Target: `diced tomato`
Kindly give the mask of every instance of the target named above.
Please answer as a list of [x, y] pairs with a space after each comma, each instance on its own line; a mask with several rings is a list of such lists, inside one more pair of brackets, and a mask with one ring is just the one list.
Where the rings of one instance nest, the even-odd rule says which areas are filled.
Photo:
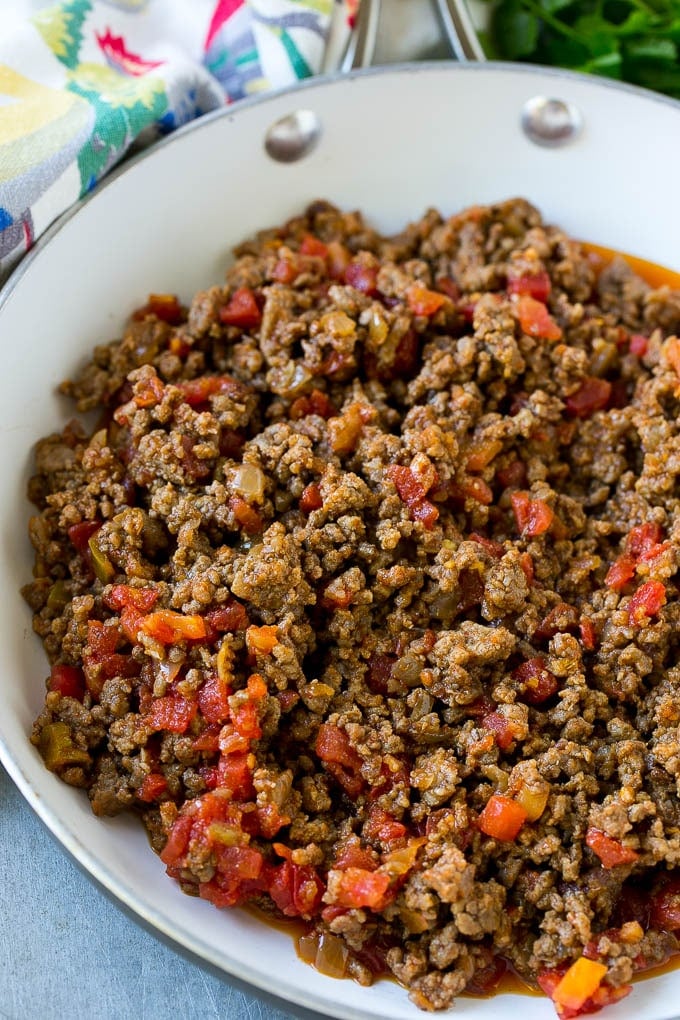
[[315, 752], [330, 773], [343, 787], [350, 796], [357, 796], [365, 786], [361, 771], [362, 760], [351, 745], [347, 733], [336, 725], [325, 723], [320, 726], [315, 744]]
[[315, 388], [309, 395], [302, 396], [296, 399], [290, 406], [289, 415], [292, 420], [298, 420], [309, 415], [317, 415], [326, 419], [337, 416], [338, 412], [336, 408], [326, 395], [326, 394]]
[[542, 270], [534, 274], [523, 273], [519, 274], [510, 269], [507, 282], [507, 290], [508, 294], [527, 295], [539, 302], [547, 302], [551, 289], [551, 281], [547, 272]]
[[50, 691], [57, 692], [66, 697], [70, 697], [82, 702], [86, 689], [84, 672], [81, 668], [65, 664], [59, 664], [51, 667], [48, 685]]
[[264, 522], [259, 512], [243, 499], [238, 496], [232, 496], [229, 500], [229, 506], [237, 522], [246, 534], [252, 535], [261, 533], [264, 529]]
[[[221, 723], [211, 724], [197, 737], [192, 741], [192, 748], [197, 751], [208, 752], [217, 752], [219, 749], [219, 742]], [[198, 696], [200, 708], [200, 690]], [[216, 769], [214, 771], [216, 778]]]
[[579, 618], [576, 608], [568, 603], [561, 602], [556, 604], [541, 622], [532, 635], [532, 642], [548, 641], [558, 633], [574, 633], [578, 630]]
[[509, 462], [505, 467], [497, 469], [495, 476], [499, 484], [504, 488], [520, 488], [526, 484], [527, 478], [527, 473], [526, 466], [523, 461], [519, 460]]
[[289, 816], [281, 814], [278, 808], [275, 804], [268, 804], [257, 808], [257, 818], [260, 835], [267, 839], [271, 839], [285, 826], [289, 824], [291, 820]]
[[299, 693], [293, 690], [285, 690], [279, 692], [275, 695], [279, 703], [283, 713], [287, 713], [300, 701], [300, 697]]
[[501, 794], [493, 794], [478, 818], [477, 823], [482, 832], [491, 837], [501, 841], [511, 841], [515, 839], [527, 818], [527, 813], [523, 807], [515, 801]]
[[227, 305], [220, 308], [219, 316], [222, 323], [246, 329], [253, 329], [260, 325], [262, 316], [255, 295], [251, 289], [242, 286], [234, 292]]
[[414, 315], [430, 317], [446, 304], [447, 300], [445, 295], [436, 291], [430, 290], [418, 283], [414, 283], [409, 287], [406, 295], [408, 307]]
[[607, 971], [607, 965], [581, 957], [571, 965], [555, 987], [552, 993], [553, 1002], [562, 1007], [571, 1010], [580, 1010], [593, 995], [600, 986]]
[[631, 353], [639, 357], [643, 357], [647, 352], [649, 341], [648, 337], [642, 334], [631, 334], [629, 340], [629, 348]]
[[304, 255], [313, 256], [325, 259], [328, 254], [328, 249], [327, 245], [311, 234], [305, 234], [300, 245], [299, 252]]
[[613, 590], [618, 592], [622, 591], [631, 579], [635, 576], [636, 566], [635, 560], [628, 556], [620, 556], [612, 565], [609, 569], [605, 578], [605, 584]]
[[527, 492], [520, 491], [511, 493], [511, 503], [517, 527], [523, 537], [535, 537], [545, 533], [550, 529], [554, 519], [554, 512], [543, 500], [531, 498]]
[[394, 665], [397, 660], [397, 656], [390, 654], [376, 654], [371, 657], [366, 676], [366, 683], [370, 690], [375, 694], [386, 695], [388, 692], [388, 686]]
[[378, 855], [376, 851], [362, 846], [359, 841], [346, 844], [341, 848], [332, 864], [332, 870], [343, 870], [349, 868], [359, 868], [370, 871], [376, 870], [380, 863]]
[[631, 597], [628, 607], [629, 624], [634, 625], [640, 625], [644, 620], [657, 616], [666, 601], [666, 588], [660, 581], [650, 580], [639, 587]]
[[142, 408], [153, 407], [161, 402], [165, 393], [165, 386], [159, 377], [155, 374], [150, 377], [136, 382], [133, 388], [133, 401], [138, 408]]
[[387, 905], [388, 899], [387, 895], [390, 883], [390, 876], [385, 872], [368, 871], [362, 868], [354, 868], [350, 867], [341, 872], [339, 881], [334, 887], [336, 904], [350, 909], [361, 908], [368, 908], [375, 911], [380, 911]]
[[162, 862], [169, 867], [174, 867], [180, 863], [189, 845], [194, 821], [190, 815], [180, 813], [175, 820], [170, 830], [166, 844], [160, 855]]
[[132, 321], [142, 321], [150, 314], [170, 325], [178, 325], [185, 319], [185, 312], [176, 295], [168, 294], [150, 294], [147, 303], [134, 311], [131, 317]]
[[469, 535], [469, 540], [477, 543], [483, 547], [494, 559], [500, 559], [503, 555], [505, 551], [504, 546], [500, 543], [490, 539], [475, 532]]
[[565, 406], [568, 413], [574, 417], [584, 419], [589, 417], [596, 411], [606, 408], [609, 402], [612, 391], [612, 384], [607, 380], [594, 377], [586, 377], [578, 390], [565, 398]]
[[267, 883], [267, 871], [262, 854], [254, 848], [246, 846], [226, 846], [219, 849], [218, 858], [219, 870], [210, 881], [199, 884], [199, 895], [219, 907], [229, 907], [242, 903], [255, 894], [265, 890]]
[[208, 627], [219, 633], [231, 633], [244, 630], [249, 626], [249, 620], [244, 606], [235, 600], [231, 600], [225, 604], [205, 614], [205, 620]]
[[246, 644], [248, 651], [252, 654], [270, 654], [278, 644], [277, 627], [273, 625], [266, 625], [260, 626], [250, 625], [246, 631]]
[[517, 300], [517, 310], [520, 326], [524, 333], [533, 337], [554, 341], [561, 339], [562, 335], [562, 330], [551, 315], [543, 302], [536, 299], [527, 294], [520, 294]]
[[390, 844], [396, 841], [403, 841], [407, 833], [406, 826], [374, 803], [370, 806], [368, 815], [363, 830], [363, 835], [366, 840], [386, 844]]
[[664, 931], [673, 932], [680, 930], [680, 877], [676, 875], [664, 876], [659, 886], [652, 894], [651, 901], [650, 923], [653, 928]]
[[410, 508], [410, 510], [413, 520], [421, 522], [426, 530], [432, 530], [439, 516], [439, 510], [429, 500], [425, 499]]
[[345, 272], [350, 261], [351, 256], [347, 248], [341, 243], [337, 241], [331, 241], [327, 246], [327, 259], [328, 275], [334, 280], [343, 280]]
[[197, 694], [198, 706], [203, 718], [209, 723], [223, 723], [229, 718], [229, 706], [228, 697], [233, 693], [225, 681], [215, 674], [206, 679]]
[[609, 869], [620, 865], [633, 863], [638, 859], [639, 855], [636, 851], [623, 845], [619, 840], [608, 835], [603, 831], [594, 827], [589, 827], [586, 832], [585, 840], [586, 844], [599, 858], [605, 868]]
[[147, 613], [152, 609], [158, 598], [158, 590], [151, 588], [143, 588], [133, 587], [129, 585], [120, 584], [113, 586], [104, 597], [104, 601], [110, 609], [121, 610], [126, 607], [132, 607], [140, 613]]
[[490, 712], [483, 716], [482, 723], [483, 727], [493, 733], [495, 741], [498, 746], [502, 750], [507, 750], [512, 744], [516, 737], [512, 727], [508, 719], [498, 712]]
[[86, 521], [70, 526], [67, 532], [69, 538], [75, 549], [83, 556], [89, 559], [90, 554], [89, 543], [90, 538], [102, 527], [102, 522], [98, 521]]
[[513, 671], [513, 677], [520, 685], [519, 697], [528, 704], [537, 705], [542, 703], [554, 695], [559, 690], [559, 682], [556, 676], [546, 668], [545, 660], [541, 657], [535, 657], [524, 662]]
[[535, 578], [535, 573], [533, 560], [530, 553], [525, 552], [520, 555], [519, 560], [520, 566], [525, 576], [528, 585], [533, 585]]
[[481, 471], [488, 466], [497, 454], [502, 450], [503, 446], [502, 441], [493, 439], [477, 443], [471, 446], [468, 451], [466, 465], [467, 470], [473, 472]]
[[400, 465], [389, 465], [386, 470], [386, 474], [393, 482], [400, 498], [409, 509], [412, 519], [421, 521], [427, 530], [431, 529], [439, 516], [439, 511], [426, 497], [426, 490], [419, 479], [410, 468]]
[[167, 731], [177, 733], [184, 733], [189, 727], [197, 711], [197, 702], [189, 700], [178, 694], [174, 694], [154, 699], [149, 712], [144, 718], [145, 725], [153, 731]]
[[156, 800], [164, 794], [167, 790], [168, 785], [165, 776], [159, 773], [149, 773], [144, 779], [138, 793], [138, 798], [145, 802], [150, 803]]
[[597, 633], [593, 622], [587, 618], [581, 618], [579, 625], [581, 642], [585, 651], [593, 652], [596, 648], [598, 643]]
[[164, 644], [175, 644], [182, 640], [199, 640], [205, 638], [207, 634], [206, 624], [204, 618], [198, 615], [186, 615], [172, 610], [162, 609], [151, 613], [143, 618], [140, 625], [140, 630], [144, 633]]
[[663, 539], [663, 528], [655, 522], [647, 522], [641, 525], [633, 527], [627, 536], [625, 542], [626, 552], [635, 560], [644, 560], [648, 558], [654, 558], [655, 551]]
[[300, 498], [300, 508], [304, 513], [308, 514], [317, 509], [320, 509], [323, 505], [323, 498], [319, 486], [314, 483], [310, 483], [303, 491]]
[[252, 782], [252, 769], [249, 763], [250, 756], [248, 752], [240, 752], [229, 754], [222, 754], [217, 766], [217, 787], [230, 791], [234, 800], [241, 802], [249, 801], [254, 795], [254, 788]]
[[275, 870], [268, 887], [269, 896], [283, 914], [290, 917], [300, 916], [310, 918], [320, 911], [325, 890], [324, 884], [315, 869], [308, 865], [297, 865], [285, 859]]
[[246, 385], [227, 375], [205, 375], [189, 380], [181, 381], [175, 384], [180, 391], [185, 402], [192, 407], [199, 407], [207, 403], [212, 396], [221, 395], [228, 396], [235, 400], [242, 401], [249, 391]]
[[344, 273], [344, 277], [345, 283], [364, 293], [369, 296], [376, 296], [377, 292], [377, 280], [378, 270], [377, 266], [365, 263], [358, 260], [353, 260], [347, 266]]

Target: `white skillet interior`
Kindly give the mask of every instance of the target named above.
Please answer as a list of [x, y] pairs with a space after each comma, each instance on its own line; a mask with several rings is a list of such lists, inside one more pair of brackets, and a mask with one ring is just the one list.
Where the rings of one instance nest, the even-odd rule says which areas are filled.
[[[0, 754], [26, 798], [62, 843], [97, 880], [148, 923], [211, 964], [295, 1003], [339, 1018], [395, 1020], [423, 1017], [393, 982], [380, 982], [370, 989], [322, 977], [298, 961], [289, 938], [239, 911], [227, 913], [182, 895], [148, 847], [142, 828], [129, 819], [95, 820], [83, 795], [64, 786], [47, 772], [26, 738], [43, 699], [47, 663], [17, 589], [30, 577], [31, 552], [25, 532], [29, 508], [24, 495], [34, 440], [60, 426], [73, 411], [54, 392], [59, 381], [74, 371], [92, 345], [117, 335], [127, 314], [151, 292], [177, 292], [184, 299], [222, 277], [231, 246], [261, 227], [277, 224], [319, 196], [365, 212], [378, 228], [392, 232], [434, 204], [446, 215], [467, 206], [522, 195], [534, 202], [548, 219], [578, 236], [680, 269], [680, 196], [676, 186], [680, 153], [680, 104], [572, 75], [501, 65], [467, 68], [439, 63], [370, 73], [319, 83], [206, 118], [173, 136], [111, 180], [39, 245], [0, 296], [0, 328], [4, 362], [0, 385], [0, 475], [5, 491], [0, 512], [0, 565], [5, 593], [0, 625], [3, 665], [0, 675]], [[537, 148], [519, 130], [520, 109], [526, 100], [538, 94], [572, 101], [583, 114], [584, 129], [578, 141], [560, 151]], [[316, 112], [324, 131], [318, 148], [301, 162], [285, 165], [271, 161], [262, 150], [265, 130], [277, 119], [301, 107]], [[607, 1011], [609, 1019], [666, 1020], [677, 1015], [679, 971], [637, 986], [632, 997]], [[457, 1017], [484, 1020], [520, 1008], [526, 1020], [555, 1016], [547, 999], [503, 997], [489, 1000], [459, 1000], [454, 1011]]]

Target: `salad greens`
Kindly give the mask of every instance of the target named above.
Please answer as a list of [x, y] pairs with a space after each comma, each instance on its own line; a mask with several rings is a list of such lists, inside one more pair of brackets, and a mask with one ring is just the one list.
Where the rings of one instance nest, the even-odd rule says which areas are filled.
[[623, 80], [680, 98], [680, 0], [490, 0], [494, 3], [489, 32], [484, 34], [483, 43], [489, 57], [561, 66]]

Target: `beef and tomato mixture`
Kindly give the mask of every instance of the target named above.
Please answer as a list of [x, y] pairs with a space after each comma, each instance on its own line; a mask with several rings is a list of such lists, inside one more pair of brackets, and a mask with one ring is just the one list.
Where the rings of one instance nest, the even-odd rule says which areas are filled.
[[628, 994], [633, 973], [661, 963], [678, 950], [680, 919], [680, 700], [678, 567], [680, 552], [680, 291], [649, 286], [619, 258], [604, 266], [521, 199], [444, 217], [432, 210], [397, 237], [382, 238], [359, 216], [317, 201], [301, 216], [240, 246], [224, 283], [196, 295], [187, 309], [173, 296], [157, 295], [134, 313], [121, 338], [98, 349], [78, 377], [62, 386], [81, 412], [99, 412], [91, 432], [75, 422], [38, 444], [30, 495], [39, 509], [29, 525], [36, 556], [34, 580], [24, 589], [51, 664], [46, 702], [32, 735], [50, 770], [87, 791], [95, 814], [138, 811], [168, 872], [185, 890], [223, 907], [253, 901], [265, 910], [307, 923], [299, 951], [324, 971], [366, 982], [391, 972], [424, 1010], [446, 1009], [460, 992], [492, 989], [506, 967], [549, 994], [563, 1019], [593, 1011]]

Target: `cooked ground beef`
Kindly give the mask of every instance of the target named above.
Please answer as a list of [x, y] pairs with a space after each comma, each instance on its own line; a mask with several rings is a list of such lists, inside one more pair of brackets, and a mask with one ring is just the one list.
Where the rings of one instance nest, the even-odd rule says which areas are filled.
[[225, 907], [247, 901], [308, 922], [305, 955], [366, 982], [389, 969], [423, 1009], [445, 1009], [461, 991], [491, 988], [507, 966], [551, 995], [565, 1018], [625, 995], [632, 975], [678, 951], [680, 868], [678, 602], [680, 431], [680, 292], [651, 288], [619, 258], [604, 267], [522, 199], [443, 217], [433, 210], [397, 237], [382, 238], [359, 216], [317, 201], [301, 216], [242, 245], [223, 285], [198, 294], [186, 310], [172, 297], [156, 296], [134, 314], [122, 338], [99, 348], [77, 379], [62, 386], [81, 412], [99, 409], [100, 425], [91, 436], [76, 422], [38, 444], [30, 494], [39, 509], [29, 528], [36, 555], [34, 581], [24, 589], [52, 666], [45, 706], [32, 734], [50, 769], [87, 792], [97, 815], [136, 809], [169, 873], [184, 889]]

